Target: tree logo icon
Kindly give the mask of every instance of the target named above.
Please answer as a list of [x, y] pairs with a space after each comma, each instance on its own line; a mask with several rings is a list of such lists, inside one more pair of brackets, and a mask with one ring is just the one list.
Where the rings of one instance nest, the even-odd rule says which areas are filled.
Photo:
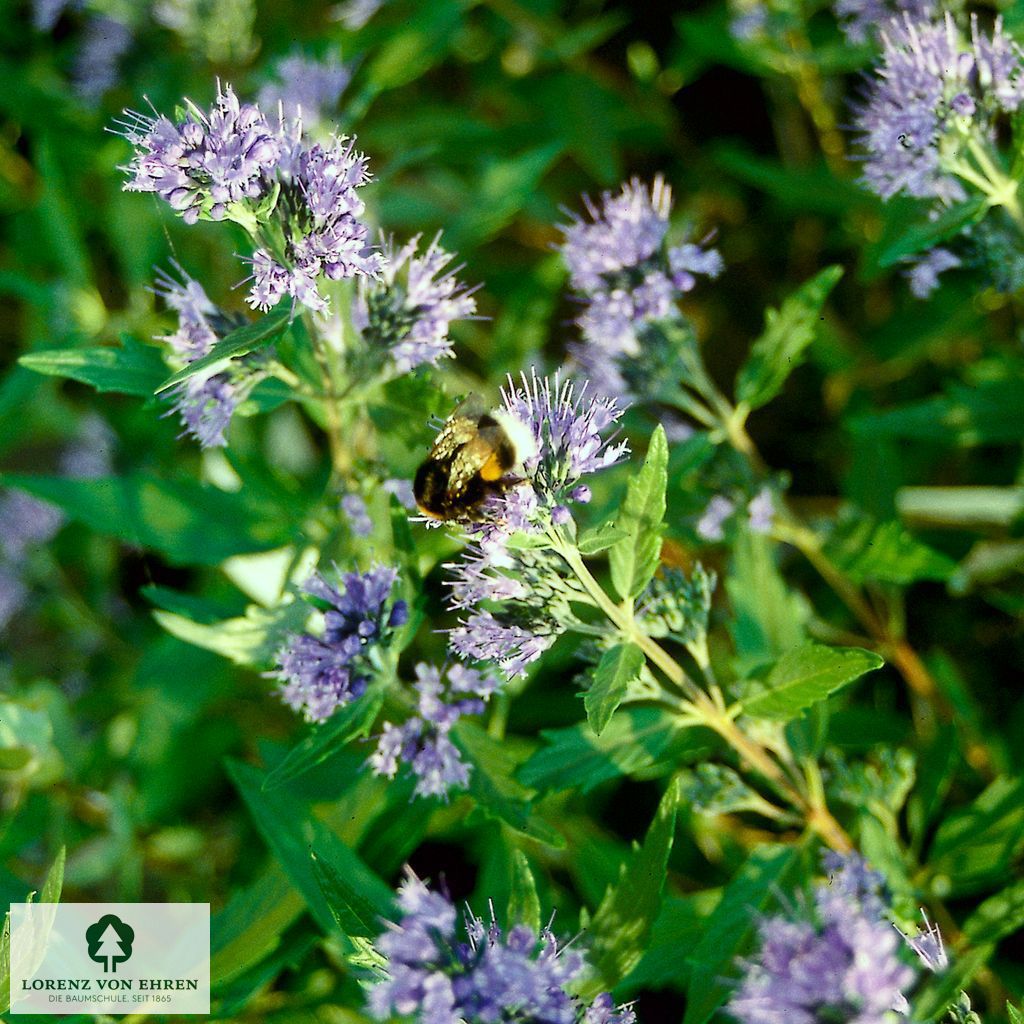
[[135, 935], [134, 930], [129, 925], [113, 914], [107, 914], [85, 930], [85, 936], [88, 946], [88, 955], [93, 961], [104, 964], [104, 972], [116, 973], [117, 964], [125, 962], [132, 956], [132, 946]]

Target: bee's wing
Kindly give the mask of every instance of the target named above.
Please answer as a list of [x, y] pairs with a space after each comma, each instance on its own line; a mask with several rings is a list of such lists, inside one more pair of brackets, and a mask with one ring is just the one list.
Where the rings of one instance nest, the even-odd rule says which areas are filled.
[[445, 423], [435, 439], [430, 452], [430, 459], [444, 463], [450, 461], [457, 451], [475, 437], [477, 433], [477, 427], [476, 420], [459, 414], [457, 409]]

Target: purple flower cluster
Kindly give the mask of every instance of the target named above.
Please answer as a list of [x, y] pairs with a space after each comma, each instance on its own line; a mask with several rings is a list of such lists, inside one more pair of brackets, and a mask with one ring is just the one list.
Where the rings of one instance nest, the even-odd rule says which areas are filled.
[[520, 675], [550, 647], [565, 628], [556, 619], [537, 616], [525, 616], [518, 610], [506, 609], [497, 616], [489, 610], [476, 611], [463, 620], [450, 634], [450, 646], [460, 658], [482, 662], [492, 662], [498, 664], [506, 675], [513, 677]]
[[359, 697], [366, 689], [368, 678], [367, 656], [371, 645], [385, 643], [390, 632], [409, 620], [406, 601], [390, 599], [398, 573], [392, 568], [380, 566], [363, 573], [353, 572], [342, 575], [340, 588], [328, 583], [320, 573], [314, 573], [304, 586], [305, 594], [324, 605], [322, 634], [316, 635], [306, 632], [290, 636], [277, 655], [277, 668], [271, 675], [281, 681], [281, 697], [291, 708], [302, 713], [308, 721], [319, 722], [326, 720], [340, 707]]
[[[571, 503], [588, 503], [592, 493], [581, 477], [615, 464], [629, 451], [625, 441], [612, 441], [605, 435], [622, 414], [613, 399], [589, 395], [586, 383], [577, 391], [572, 381], [538, 377], [535, 372], [503, 389], [501, 415], [508, 429], [520, 435], [522, 481], [490, 501], [487, 520], [471, 528], [474, 538], [460, 561], [449, 565], [452, 607], [470, 613], [450, 635], [451, 647], [461, 659], [496, 662], [510, 676], [522, 674], [565, 630], [578, 621], [570, 608], [571, 600], [579, 597], [579, 589], [561, 556], [542, 543], [547, 530], [572, 523]], [[531, 533], [539, 543], [519, 546], [514, 539], [515, 532]]]
[[26, 562], [32, 549], [40, 546], [51, 540], [63, 524], [63, 515], [56, 507], [19, 491], [8, 491], [0, 495], [0, 629], [4, 628], [12, 617], [24, 606], [29, 591], [24, 579]]
[[419, 1024], [578, 1024], [635, 1024], [635, 1016], [630, 1008], [615, 1009], [608, 995], [599, 996], [590, 1007], [583, 1007], [570, 990], [586, 969], [583, 956], [560, 947], [550, 928], [538, 935], [525, 925], [514, 925], [505, 934], [492, 917], [490, 925], [467, 911], [461, 936], [455, 907], [447, 897], [431, 891], [410, 872], [398, 893], [402, 918], [397, 924], [391, 923], [376, 944], [388, 961], [387, 975], [369, 990], [369, 1009], [379, 1020], [395, 1015], [412, 1018]]
[[469, 780], [470, 766], [463, 761], [457, 748], [450, 738], [451, 729], [462, 716], [482, 713], [489, 698], [500, 686], [498, 679], [458, 664], [450, 665], [444, 673], [436, 667], [421, 663], [415, 667], [418, 713], [399, 725], [386, 723], [370, 762], [376, 774], [394, 778], [403, 763], [416, 779], [414, 795], [446, 797], [451, 789], [465, 789]]
[[[722, 541], [725, 535], [725, 525], [736, 513], [738, 506], [736, 501], [723, 495], [715, 495], [711, 499], [695, 525], [696, 533], [703, 539], [709, 541]], [[770, 489], [765, 486], [746, 504], [747, 527], [752, 533], [770, 534], [775, 517], [775, 500]]]
[[507, 535], [497, 532], [478, 536], [466, 549], [459, 560], [445, 565], [449, 571], [450, 605], [453, 609], [470, 612], [450, 634], [450, 646], [458, 657], [474, 661], [496, 663], [509, 678], [520, 675], [549, 648], [560, 635], [577, 622], [569, 602], [580, 593], [560, 555], [544, 549], [509, 547]]
[[222, 87], [209, 114], [190, 103], [183, 121], [176, 124], [164, 116], [127, 112], [120, 128], [137, 152], [128, 167], [126, 190], [157, 193], [190, 224], [203, 217], [215, 220], [230, 218], [240, 222], [260, 244], [251, 257], [252, 285], [248, 298], [251, 307], [267, 311], [286, 295], [317, 312], [324, 312], [329, 304], [320, 289], [320, 279], [338, 280], [358, 275], [377, 275], [383, 267], [383, 256], [368, 244], [368, 228], [360, 219], [365, 209], [358, 190], [370, 180], [366, 157], [354, 150], [354, 140], [334, 137], [327, 143], [306, 144], [300, 119], [281, 117], [273, 127], [256, 104], [240, 104], [230, 86]]
[[282, 118], [288, 120], [300, 119], [305, 129], [314, 129], [324, 118], [324, 112], [334, 109], [351, 78], [351, 69], [337, 58], [330, 55], [321, 61], [295, 52], [275, 64], [273, 80], [264, 85], [259, 94], [259, 103], [263, 110], [272, 112], [279, 111]]
[[903, 14], [918, 22], [931, 20], [938, 15], [939, 6], [936, 0], [835, 0], [833, 10], [848, 41], [852, 43], [864, 43], [874, 38], [880, 29], [891, 19]]
[[[250, 362], [236, 361], [230, 369], [213, 373], [198, 373], [179, 384], [173, 391], [175, 408], [187, 433], [196, 439], [203, 448], [226, 446], [225, 432], [238, 405], [247, 395], [257, 380]], [[165, 272], [159, 270], [155, 290], [178, 315], [178, 330], [160, 339], [169, 344], [175, 360], [184, 366], [206, 356], [221, 337], [238, 325], [219, 310], [208, 297], [201, 285], [175, 264], [175, 268], [182, 278], [181, 284]]]
[[281, 191], [276, 210], [285, 221], [283, 261], [276, 260], [265, 248], [257, 248], [252, 257], [253, 283], [248, 299], [252, 307], [268, 311], [287, 294], [315, 312], [324, 313], [329, 303], [317, 284], [321, 276], [333, 281], [364, 275], [377, 276], [384, 267], [384, 256], [369, 245], [367, 226], [359, 219], [366, 210], [358, 190], [371, 180], [366, 157], [354, 149], [354, 139], [335, 137], [328, 143], [303, 146], [301, 125], [295, 121], [282, 127], [283, 151], [278, 169]]
[[915, 980], [915, 972], [899, 958], [900, 941], [896, 931], [885, 917], [887, 906], [881, 895], [883, 879], [855, 855], [846, 857], [829, 854], [824, 862], [831, 879], [814, 890], [812, 919], [794, 919], [782, 916], [767, 918], [759, 923], [760, 944], [757, 953], [743, 964], [743, 977], [726, 1010], [743, 1024], [813, 1024], [824, 1019], [861, 1024], [886, 1024], [894, 1014], [907, 1012], [906, 992]]
[[83, 0], [32, 0], [32, 20], [34, 28], [41, 32], [47, 32], [52, 30], [66, 10], [74, 10], [82, 6]]
[[650, 189], [636, 178], [624, 185], [618, 194], [604, 193], [600, 206], [583, 197], [590, 220], [574, 216], [562, 229], [565, 239], [560, 251], [570, 273], [570, 283], [586, 307], [577, 321], [584, 340], [571, 348], [573, 357], [602, 393], [625, 397], [632, 393], [631, 364], [644, 354], [645, 335], [650, 324], [678, 315], [676, 301], [695, 286], [698, 274], [716, 278], [724, 267], [719, 252], [691, 243], [670, 247], [666, 244], [672, 201], [671, 189], [659, 175]]
[[916, 298], [925, 299], [939, 286], [939, 275], [950, 269], [954, 269], [962, 265], [962, 261], [955, 253], [944, 247], [935, 247], [913, 262], [911, 267], [906, 272], [911, 292]]
[[982, 179], [989, 173], [984, 164], [970, 163], [980, 151], [991, 149], [995, 140], [995, 122], [999, 115], [1015, 112], [1024, 100], [1024, 56], [1016, 43], [1004, 35], [998, 18], [991, 38], [981, 31], [975, 16], [970, 39], [964, 37], [948, 11], [944, 19], [933, 22], [916, 22], [907, 16], [890, 22], [881, 33], [883, 47], [882, 62], [866, 100], [857, 115], [865, 152], [864, 182], [885, 200], [899, 193], [946, 202], [964, 197], [963, 180]]
[[564, 512], [570, 502], [587, 502], [590, 498], [589, 488], [578, 484], [582, 476], [610, 467], [629, 453], [625, 440], [612, 442], [604, 435], [623, 414], [614, 399], [590, 394], [587, 381], [578, 388], [571, 380], [562, 381], [558, 375], [542, 379], [532, 370], [530, 377], [522, 374], [518, 386], [511, 376], [502, 392], [503, 405], [508, 416], [526, 426], [533, 441], [532, 450], [523, 461], [523, 470], [536, 499], [535, 507], [523, 507], [522, 502], [529, 500], [520, 495], [512, 500], [519, 503], [519, 517], [537, 523], [546, 515], [567, 522]]
[[134, 38], [132, 28], [117, 18], [100, 14], [90, 18], [86, 23], [72, 73], [72, 83], [77, 96], [90, 103], [95, 103], [118, 82], [121, 62], [131, 47]]
[[208, 114], [190, 102], [184, 120], [176, 124], [163, 115], [150, 116], [127, 110], [122, 126], [125, 137], [137, 150], [127, 169], [130, 177], [124, 187], [129, 191], [157, 193], [190, 224], [204, 216], [217, 221], [229, 216], [229, 205], [244, 200], [257, 200], [267, 195], [271, 187], [271, 175], [281, 158], [282, 144], [256, 105], [240, 103], [230, 86], [219, 87], [216, 101]]
[[344, 516], [353, 535], [357, 537], [369, 537], [373, 531], [373, 522], [369, 514], [365, 500], [359, 493], [349, 493], [342, 498], [340, 504], [341, 511]]
[[949, 961], [939, 928], [928, 920], [923, 908], [921, 912], [925, 927], [915, 935], [911, 936], [898, 929], [909, 947], [915, 954], [925, 968], [934, 973], [942, 972], [948, 967]]
[[373, 349], [386, 350], [398, 373], [405, 373], [421, 365], [435, 365], [440, 359], [453, 355], [449, 329], [452, 321], [470, 318], [475, 314], [474, 288], [467, 288], [455, 277], [461, 267], [450, 267], [454, 256], [439, 246], [440, 232], [421, 255], [418, 251], [420, 236], [416, 236], [397, 251], [391, 242], [386, 242], [384, 267], [377, 279], [362, 278], [353, 311], [353, 323]]

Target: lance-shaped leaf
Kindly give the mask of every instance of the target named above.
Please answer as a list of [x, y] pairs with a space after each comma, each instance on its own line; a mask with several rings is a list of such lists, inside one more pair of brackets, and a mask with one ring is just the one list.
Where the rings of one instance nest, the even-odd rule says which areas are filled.
[[358, 699], [341, 708], [322, 724], [315, 727], [311, 733], [288, 753], [284, 759], [268, 773], [263, 783], [264, 789], [273, 789], [285, 784], [311, 771], [345, 746], [350, 740], [368, 734], [384, 702], [384, 687], [374, 686]]
[[19, 359], [20, 365], [41, 374], [72, 379], [91, 386], [101, 393], [111, 392], [150, 397], [165, 377], [167, 370], [157, 346], [143, 344], [129, 336], [123, 334], [121, 347], [99, 346], [86, 348], [58, 349], [28, 353]]
[[882, 243], [877, 256], [877, 263], [881, 269], [895, 266], [908, 258], [935, 246], [959, 233], [971, 224], [981, 220], [989, 208], [989, 201], [983, 196], [978, 196], [950, 206], [936, 218], [919, 221], [902, 233], [894, 240]]
[[626, 496], [614, 526], [625, 534], [611, 547], [609, 554], [612, 582], [620, 597], [630, 599], [640, 594], [657, 570], [661, 551], [662, 525], [666, 507], [668, 448], [665, 432], [659, 424], [652, 436], [644, 465], [638, 474], [629, 481]]
[[884, 660], [873, 652], [857, 648], [833, 648], [813, 643], [807, 643], [785, 653], [771, 670], [763, 690], [743, 701], [744, 712], [753, 717], [788, 721], [866, 673], [880, 667]]
[[97, 532], [136, 546], [155, 549], [174, 565], [217, 565], [232, 556], [277, 548], [291, 540], [292, 525], [283, 520], [280, 507], [244, 490], [233, 494], [188, 478], [166, 480], [139, 474], [89, 479], [29, 475], [3, 474], [2, 486], [15, 487], [61, 508], [67, 516]]
[[[389, 887], [329, 828], [311, 813], [310, 809], [292, 794], [280, 789], [267, 792], [263, 788], [263, 771], [238, 761], [228, 760], [228, 772], [248, 809], [258, 830], [296, 888], [301, 893], [316, 921], [326, 933], [339, 928], [352, 938], [380, 932], [382, 920], [394, 919], [393, 895]], [[348, 933], [346, 925], [355, 929]]]
[[561, 834], [532, 810], [531, 799], [534, 794], [514, 778], [518, 765], [507, 744], [500, 743], [474, 724], [464, 719], [457, 724], [452, 732], [452, 739], [471, 766], [469, 782], [469, 794], [486, 817], [498, 819], [524, 835], [551, 846], [564, 847], [565, 841]]
[[578, 788], [585, 793], [607, 781], [625, 775], [650, 779], [667, 775], [680, 766], [708, 756], [719, 742], [709, 730], [693, 726], [673, 713], [660, 708], [627, 706], [614, 717], [599, 738], [586, 722], [567, 728], [541, 731], [544, 743], [519, 770], [518, 777], [524, 784], [545, 792]]
[[237, 664], [250, 667], [263, 667], [269, 664], [290, 633], [300, 631], [309, 619], [311, 609], [302, 601], [292, 601], [269, 609], [250, 604], [245, 615], [210, 623], [199, 623], [183, 615], [160, 609], [153, 611], [154, 618], [168, 633], [185, 642], [221, 655]]
[[626, 695], [629, 687], [639, 677], [645, 662], [644, 653], [635, 643], [617, 644], [604, 653], [594, 673], [591, 685], [583, 698], [589, 722], [596, 735], [601, 735], [613, 714]]
[[647, 946], [654, 923], [660, 912], [669, 856], [673, 843], [679, 794], [677, 782], [673, 780], [664, 795], [642, 845], [636, 846], [622, 869], [618, 882], [608, 889], [590, 924], [589, 932], [590, 960], [595, 972], [587, 987], [587, 996], [612, 989], [637, 966]]
[[525, 925], [538, 934], [541, 927], [541, 910], [534, 877], [525, 854], [516, 848], [512, 853], [511, 864], [512, 872], [507, 919], [509, 927], [519, 924]]
[[284, 303], [257, 321], [246, 324], [230, 332], [213, 347], [209, 354], [192, 362], [165, 380], [156, 388], [157, 394], [165, 391], [199, 373], [207, 372], [218, 364], [265, 347], [284, 330], [292, 315], [291, 303]]
[[766, 404], [780, 392], [787, 377], [801, 362], [805, 351], [812, 341], [824, 302], [843, 272], [841, 267], [832, 266], [823, 270], [786, 299], [779, 310], [768, 309], [765, 329], [752, 347], [749, 357], [738, 373], [736, 383], [736, 401], [752, 410]]

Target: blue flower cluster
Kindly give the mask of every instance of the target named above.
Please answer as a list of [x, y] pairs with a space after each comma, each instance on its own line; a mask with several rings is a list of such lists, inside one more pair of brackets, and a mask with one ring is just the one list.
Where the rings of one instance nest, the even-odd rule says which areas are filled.
[[585, 305], [578, 321], [583, 341], [571, 347], [571, 353], [599, 393], [627, 398], [636, 391], [635, 382], [629, 379], [643, 353], [648, 325], [678, 315], [676, 301], [695, 286], [698, 274], [714, 278], [720, 274], [724, 265], [718, 251], [692, 243], [669, 247], [666, 242], [672, 205], [671, 189], [659, 175], [650, 189], [636, 178], [623, 186], [619, 194], [605, 193], [599, 206], [583, 197], [590, 220], [574, 216], [562, 229], [565, 239], [560, 251], [570, 274], [570, 284]]
[[885, 916], [888, 908], [882, 897], [883, 877], [870, 869], [858, 855], [842, 856], [829, 852], [824, 859], [829, 881], [814, 890], [813, 913], [803, 920], [784, 916], [766, 918], [758, 924], [760, 942], [756, 954], [744, 963], [741, 984], [728, 1003], [728, 1012], [743, 1024], [815, 1024], [823, 1020], [864, 1024], [888, 1024], [896, 1013], [905, 1013], [908, 1007], [905, 994], [916, 979], [915, 972], [899, 958], [900, 936]]
[[216, 221], [228, 217], [230, 204], [264, 197], [271, 190], [271, 176], [282, 155], [282, 143], [256, 105], [240, 103], [230, 85], [220, 88], [212, 109], [206, 113], [190, 102], [184, 119], [176, 124], [162, 114], [154, 117], [128, 110], [121, 125], [127, 138], [137, 149], [127, 169], [129, 176], [125, 190], [156, 193], [190, 224], [205, 216]]
[[366, 158], [354, 148], [354, 140], [335, 137], [325, 143], [307, 144], [300, 119], [281, 116], [273, 127], [257, 104], [240, 104], [230, 86], [224, 86], [209, 113], [190, 103], [184, 119], [177, 124], [161, 114], [154, 117], [126, 110], [121, 131], [136, 150], [125, 189], [156, 193], [189, 223], [205, 218], [237, 220], [261, 243], [252, 255], [252, 285], [247, 299], [253, 308], [267, 310], [287, 295], [316, 312], [325, 312], [329, 304], [320, 287], [322, 278], [332, 280], [380, 273], [385, 258], [370, 245], [359, 189], [370, 181]]
[[836, 0], [833, 10], [847, 39], [853, 43], [864, 43], [875, 37], [881, 27], [894, 17], [904, 14], [916, 21], [924, 21], [934, 18], [937, 14], [938, 5], [935, 0]]
[[[222, 447], [227, 444], [225, 432], [239, 403], [245, 399], [258, 379], [253, 360], [234, 361], [228, 369], [210, 373], [197, 373], [173, 389], [174, 406], [187, 433], [196, 439], [203, 448]], [[159, 270], [155, 290], [178, 316], [178, 330], [160, 339], [167, 342], [178, 365], [185, 366], [209, 354], [216, 342], [240, 323], [221, 312], [209, 298], [201, 285], [175, 264], [175, 268], [182, 279], [180, 283], [165, 272]]]
[[457, 664], [450, 665], [443, 674], [437, 667], [421, 663], [415, 667], [417, 703], [417, 713], [400, 725], [386, 722], [370, 762], [376, 774], [394, 778], [403, 762], [416, 780], [414, 796], [445, 796], [453, 788], [464, 789], [468, 783], [471, 768], [461, 757], [458, 749], [450, 738], [451, 729], [462, 716], [482, 713], [488, 700], [502, 685], [497, 678]]
[[572, 522], [571, 504], [589, 502], [592, 493], [581, 477], [615, 464], [629, 452], [625, 441], [612, 441], [605, 435], [622, 414], [614, 399], [589, 395], [586, 383], [580, 388], [558, 376], [542, 379], [535, 374], [523, 375], [518, 386], [511, 378], [502, 393], [504, 416], [524, 430], [527, 446], [522, 463], [523, 481], [492, 500], [486, 521], [475, 528], [475, 538], [459, 562], [449, 564], [452, 608], [470, 612], [450, 636], [451, 648], [460, 658], [497, 663], [508, 676], [519, 675], [544, 652], [574, 619], [568, 602], [580, 591], [568, 574], [563, 559], [540, 544], [524, 548], [511, 543], [511, 535], [518, 530], [542, 537], [546, 532]]
[[908, 16], [889, 22], [882, 34], [882, 63], [865, 102], [857, 114], [865, 151], [864, 182], [885, 200], [899, 193], [947, 202], [965, 197], [964, 182], [985, 181], [987, 149], [994, 144], [997, 117], [1015, 112], [1024, 100], [1024, 57], [1016, 43], [1004, 35], [998, 19], [991, 37], [983, 33], [974, 17], [970, 38], [965, 37], [949, 13], [935, 22], [913, 20]]
[[607, 994], [599, 997], [587, 1008], [570, 991], [585, 970], [583, 955], [561, 948], [549, 928], [539, 935], [524, 925], [515, 925], [505, 934], [493, 919], [489, 924], [468, 912], [464, 922], [464, 938], [459, 932], [456, 909], [448, 897], [431, 891], [410, 872], [398, 895], [402, 919], [388, 928], [375, 944], [387, 960], [386, 976], [369, 989], [369, 1009], [379, 1020], [395, 1015], [414, 1018], [418, 1024], [598, 1024], [635, 1024], [635, 1015], [629, 1007], [616, 1010]]
[[338, 709], [365, 692], [368, 680], [367, 657], [372, 645], [384, 642], [391, 631], [408, 621], [408, 608], [404, 600], [390, 600], [397, 573], [392, 567], [378, 566], [365, 573], [351, 572], [341, 576], [342, 588], [332, 585], [317, 572], [304, 585], [305, 594], [324, 605], [322, 635], [307, 633], [291, 635], [277, 655], [277, 667], [272, 675], [281, 681], [281, 698], [291, 707], [313, 722], [325, 721]]
[[418, 253], [420, 238], [418, 234], [397, 251], [390, 240], [384, 244], [384, 265], [377, 278], [362, 277], [352, 312], [353, 323], [373, 350], [386, 352], [398, 374], [402, 374], [424, 364], [435, 365], [440, 359], [454, 355], [449, 330], [451, 322], [474, 317], [476, 288], [467, 288], [455, 277], [461, 266], [451, 267], [454, 256], [439, 245], [439, 233], [422, 253]]
[[0, 629], [4, 628], [10, 620], [24, 605], [28, 592], [24, 579], [25, 563], [31, 550], [51, 540], [63, 524], [63, 516], [57, 508], [18, 491], [11, 491], [0, 494]]
[[351, 80], [352, 70], [336, 57], [328, 56], [320, 61], [297, 52], [279, 60], [274, 67], [272, 79], [264, 85], [259, 94], [259, 105], [264, 110], [279, 113], [285, 120], [299, 119], [307, 130], [315, 129], [323, 120], [326, 112], [334, 108]]

